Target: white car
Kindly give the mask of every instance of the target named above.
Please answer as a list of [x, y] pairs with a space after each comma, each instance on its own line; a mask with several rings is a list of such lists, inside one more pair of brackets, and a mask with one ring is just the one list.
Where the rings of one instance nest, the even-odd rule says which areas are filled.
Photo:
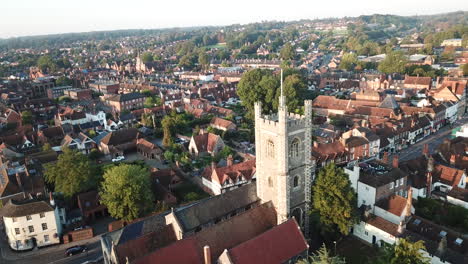
[[113, 159], [112, 158], [112, 162], [116, 162], [124, 160], [126, 158], [123, 156], [119, 156], [117, 157]]

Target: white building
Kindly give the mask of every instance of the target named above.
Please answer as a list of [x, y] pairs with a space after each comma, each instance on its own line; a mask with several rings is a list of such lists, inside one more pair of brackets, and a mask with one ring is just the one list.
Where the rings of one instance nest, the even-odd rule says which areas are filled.
[[8, 238], [9, 246], [14, 250], [28, 250], [37, 247], [42, 247], [60, 243], [60, 236], [62, 232], [62, 227], [60, 219], [59, 207], [53, 207], [45, 201], [30, 200], [21, 202], [10, 200], [0, 211], [3, 218], [5, 232]]

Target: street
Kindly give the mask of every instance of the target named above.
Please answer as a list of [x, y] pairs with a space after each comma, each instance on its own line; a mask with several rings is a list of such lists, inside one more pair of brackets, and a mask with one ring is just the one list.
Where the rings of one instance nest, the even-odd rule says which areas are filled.
[[435, 149], [445, 140], [443, 139], [449, 138], [453, 129], [457, 127], [461, 126], [467, 123], [468, 117], [464, 116], [462, 119], [458, 120], [454, 123], [452, 127], [450, 126], [446, 126], [442, 128], [434, 134], [433, 134], [411, 146], [397, 153], [400, 161], [405, 161], [410, 160], [416, 158], [422, 154], [422, 150], [425, 144], [428, 144], [430, 153], [434, 153]]

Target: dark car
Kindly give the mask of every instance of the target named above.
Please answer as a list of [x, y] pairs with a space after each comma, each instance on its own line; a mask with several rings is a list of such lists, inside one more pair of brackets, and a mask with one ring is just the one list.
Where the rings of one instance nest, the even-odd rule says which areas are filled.
[[71, 256], [84, 252], [86, 252], [87, 248], [85, 245], [76, 245], [78, 246], [71, 247], [67, 249], [66, 248], [65, 255], [70, 256]]

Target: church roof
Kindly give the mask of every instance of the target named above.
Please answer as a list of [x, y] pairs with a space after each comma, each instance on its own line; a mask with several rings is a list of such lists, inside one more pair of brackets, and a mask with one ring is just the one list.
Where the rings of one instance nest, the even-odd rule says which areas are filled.
[[257, 202], [259, 199], [257, 196], [255, 183], [251, 184], [247, 184], [231, 191], [215, 196], [207, 198], [189, 206], [176, 209], [174, 213], [185, 232], [189, 231], [195, 228], [211, 221], [214, 219], [224, 216], [238, 209]]

